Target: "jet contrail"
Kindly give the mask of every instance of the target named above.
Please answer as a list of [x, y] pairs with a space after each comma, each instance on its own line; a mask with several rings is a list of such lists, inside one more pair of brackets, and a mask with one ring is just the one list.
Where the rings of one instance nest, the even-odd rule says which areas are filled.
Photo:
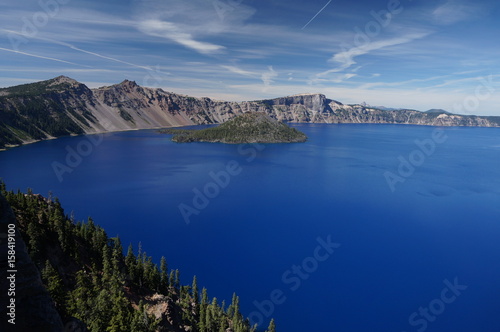
[[91, 68], [88, 66], [82, 65], [75, 63], [59, 59], [43, 56], [14, 50], [0, 47], [0, 50], [6, 51], [10, 52], [24, 55], [38, 58], [55, 61], [68, 64], [86, 67], [87, 67]]
[[323, 10], [334, 0], [329, 0], [327, 4], [322, 8], [319, 11], [308, 23], [303, 26], [301, 30], [305, 29]]

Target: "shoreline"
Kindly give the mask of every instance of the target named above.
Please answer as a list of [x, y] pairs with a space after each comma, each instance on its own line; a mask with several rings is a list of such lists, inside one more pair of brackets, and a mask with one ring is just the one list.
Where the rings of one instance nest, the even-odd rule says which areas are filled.
[[[160, 127], [142, 128], [127, 129], [108, 131], [97, 132], [80, 134], [73, 134], [55, 137], [50, 137], [45, 139], [29, 141], [24, 142], [18, 145], [12, 145], [0, 148], [0, 152], [44, 141], [53, 140], [65, 137], [72, 137], [103, 134], [109, 133], [122, 132], [144, 130], [153, 130], [173, 128], [179, 128], [195, 126], [202, 126], [208, 124], [189, 124], [191, 125], [169, 126], [165, 127], [161, 126]], [[318, 124], [325, 125], [389, 125], [420, 126], [448, 128], [494, 128], [498, 129], [500, 126], [465, 126], [451, 125], [447, 126], [439, 125], [419, 124], [401, 123], [390, 123], [352, 122], [331, 123], [323, 122], [285, 122], [288, 124], [309, 124], [314, 125]], [[217, 124], [211, 124], [214, 125], [219, 125]]]

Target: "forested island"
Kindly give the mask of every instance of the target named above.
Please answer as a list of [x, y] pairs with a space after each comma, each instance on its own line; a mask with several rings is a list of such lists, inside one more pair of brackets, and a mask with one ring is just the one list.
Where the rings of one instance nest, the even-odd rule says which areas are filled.
[[[76, 221], [65, 213], [58, 199], [35, 194], [28, 189], [28, 193], [7, 191], [4, 183], [0, 181], [0, 222], [3, 226], [16, 225], [16, 304], [17, 312], [15, 331], [74, 331], [117, 332], [144, 331], [241, 332], [264, 331], [256, 326], [250, 326], [249, 320], [243, 317], [239, 308], [239, 297], [234, 293], [231, 303], [220, 302], [216, 297], [209, 298], [206, 288], [200, 289], [195, 275], [189, 284], [181, 284], [179, 269], [169, 269], [165, 257], [161, 258], [159, 267], [140, 245], [135, 250], [130, 244], [125, 254], [119, 237], [111, 237], [90, 218], [85, 222]], [[273, 319], [265, 332], [276, 332]], [[2, 288], [9, 279], [2, 277]], [[1, 313], [5, 312], [7, 306], [2, 305]], [[2, 245], [8, 246], [5, 240]]]
[[260, 112], [249, 112], [238, 116], [216, 127], [208, 128], [199, 130], [175, 129], [163, 129], [158, 132], [169, 134], [173, 134], [172, 140], [175, 142], [216, 142], [236, 144], [243, 143], [285, 143], [304, 142], [307, 140], [307, 136], [299, 130], [290, 127], [284, 123], [272, 118], [267, 114]]

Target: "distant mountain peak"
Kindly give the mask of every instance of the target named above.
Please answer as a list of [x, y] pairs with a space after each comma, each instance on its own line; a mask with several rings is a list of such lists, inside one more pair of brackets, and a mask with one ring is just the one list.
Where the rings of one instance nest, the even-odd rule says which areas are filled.
[[48, 81], [52, 81], [53, 82], [50, 82], [51, 87], [53, 85], [63, 84], [66, 83], [72, 85], [80, 85], [81, 83], [69, 77], [62, 75], [60, 75]]
[[298, 93], [300, 94], [296, 94], [289, 96], [291, 97], [308, 96], [314, 96], [316, 95], [320, 96], [325, 97], [325, 95], [320, 93]]
[[431, 109], [425, 112], [426, 113], [430, 113], [447, 114], [453, 114], [445, 110], [441, 109]]
[[131, 81], [127, 79], [125, 79], [125, 80], [118, 84], [119, 85], [133, 87], [139, 87], [139, 85], [135, 82], [137, 81]]

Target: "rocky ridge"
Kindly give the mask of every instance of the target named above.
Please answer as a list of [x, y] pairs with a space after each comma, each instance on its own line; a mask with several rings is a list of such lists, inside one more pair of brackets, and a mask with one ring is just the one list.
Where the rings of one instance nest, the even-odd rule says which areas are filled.
[[217, 101], [209, 98], [197, 98], [164, 91], [163, 89], [142, 87], [132, 81], [126, 80], [118, 84], [92, 89], [68, 77], [60, 76], [50, 80], [0, 89], [0, 148], [66, 135], [182, 126], [204, 124], [215, 124], [224, 122], [246, 112], [262, 112], [279, 121], [301, 123], [376, 123], [445, 126], [473, 126], [496, 127], [500, 126], [500, 117], [471, 116], [452, 114], [445, 112], [424, 112], [400, 109], [380, 109], [366, 105], [346, 105], [320, 94], [304, 94], [272, 99], [240, 102]]

